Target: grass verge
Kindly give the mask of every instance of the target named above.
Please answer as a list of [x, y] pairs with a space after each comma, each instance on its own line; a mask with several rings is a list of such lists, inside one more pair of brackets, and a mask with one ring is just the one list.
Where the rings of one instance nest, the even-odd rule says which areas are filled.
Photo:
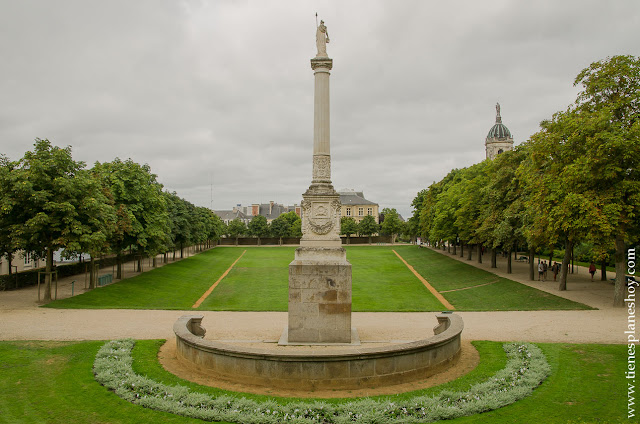
[[[0, 342], [0, 389], [4, 395], [0, 397], [0, 423], [42, 423], [136, 423], [143, 422], [166, 423], [195, 423], [200, 421], [146, 409], [130, 404], [98, 384], [93, 378], [92, 367], [96, 352], [104, 342]], [[538, 344], [543, 350], [552, 369], [552, 375], [528, 397], [509, 406], [483, 414], [451, 420], [452, 423], [502, 423], [525, 422], [565, 423], [626, 423], [627, 385], [623, 375], [626, 365], [626, 349], [624, 345], [562, 344]], [[504, 366], [505, 357], [501, 342], [474, 342], [481, 355], [481, 363], [474, 371], [457, 380], [419, 393], [436, 393], [444, 389], [464, 390], [477, 382], [485, 379]], [[138, 341], [134, 353], [134, 367], [136, 371], [164, 383], [185, 385], [202, 392], [220, 394], [227, 392], [186, 382], [164, 371], [157, 361], [157, 352], [162, 340]], [[414, 396], [416, 392], [384, 397], [393, 400]], [[279, 402], [290, 402], [294, 399], [280, 399]], [[256, 395], [246, 395], [254, 398], [267, 399]], [[331, 400], [338, 403], [346, 400]]]

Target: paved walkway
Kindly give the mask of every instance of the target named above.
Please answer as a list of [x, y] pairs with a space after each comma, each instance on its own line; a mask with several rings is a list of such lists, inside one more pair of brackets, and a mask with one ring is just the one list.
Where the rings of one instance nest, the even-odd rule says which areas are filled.
[[[568, 291], [557, 291], [557, 282], [528, 282], [528, 264], [513, 262], [514, 274], [506, 275], [506, 259], [499, 258], [498, 269], [491, 269], [487, 254], [483, 264], [458, 258], [457, 259], [545, 291], [598, 308], [592, 311], [519, 311], [497, 312], [459, 312], [465, 322], [464, 339], [476, 340], [590, 343], [625, 343], [626, 308], [613, 309], [613, 286], [610, 282], [592, 281], [585, 269], [569, 276]], [[117, 310], [66, 310], [39, 308], [37, 302], [37, 289], [32, 287], [16, 291], [0, 292], [0, 340], [102, 340], [129, 337], [140, 339], [173, 337], [172, 325], [180, 315], [194, 311]], [[277, 340], [288, 319], [285, 312], [204, 312], [203, 326], [208, 329], [207, 338], [227, 340]], [[430, 335], [436, 323], [435, 313], [386, 313], [353, 313], [353, 321], [363, 341], [412, 340]], [[74, 294], [78, 293], [80, 284], [84, 287], [83, 276], [60, 279], [58, 298], [71, 296], [71, 280], [76, 279]], [[134, 273], [131, 261], [125, 267], [128, 276]], [[145, 270], [152, 268], [145, 262]]]

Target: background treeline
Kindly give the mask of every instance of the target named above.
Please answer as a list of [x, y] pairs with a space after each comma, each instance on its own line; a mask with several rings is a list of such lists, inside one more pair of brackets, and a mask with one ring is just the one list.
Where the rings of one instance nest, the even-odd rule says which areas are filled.
[[[409, 221], [410, 231], [435, 245], [445, 243], [459, 246], [461, 256], [465, 249], [490, 249], [495, 266], [495, 248], [511, 253], [518, 247], [527, 249], [531, 259], [536, 251], [564, 249], [559, 290], [566, 290], [568, 264], [573, 247], [584, 242], [591, 246], [591, 261], [607, 261], [612, 254], [616, 268], [614, 306], [623, 306], [625, 295], [626, 252], [628, 246], [634, 246], [640, 238], [640, 66], [640, 60], [633, 56], [615, 56], [592, 64], [576, 77], [574, 84], [582, 87], [574, 104], [541, 123], [541, 129], [526, 142], [490, 160], [462, 169], [454, 169], [444, 178], [418, 193], [413, 202], [414, 214]], [[530, 263], [530, 278], [534, 276], [533, 259]]]
[[[281, 215], [269, 223], [264, 216], [254, 216], [248, 224], [237, 218], [231, 221], [224, 227], [223, 234], [228, 237], [236, 239], [236, 244], [239, 237], [248, 236], [257, 238], [258, 246], [262, 238], [274, 237], [279, 239], [281, 245], [283, 238], [297, 238], [302, 237], [302, 224], [301, 219], [293, 210]], [[375, 234], [380, 233], [391, 236], [403, 233], [405, 228], [396, 210], [385, 208], [381, 214], [380, 219], [383, 223], [377, 224], [373, 216], [366, 216], [358, 223], [351, 217], [341, 217], [341, 224], [340, 233], [348, 238], [354, 234], [371, 238]]]
[[[147, 165], [141, 165], [130, 160], [123, 161], [117, 158], [111, 162], [97, 163], [89, 170], [83, 162], [73, 160], [70, 147], [62, 148], [54, 146], [48, 140], [36, 139], [33, 150], [26, 152], [19, 161], [11, 161], [5, 155], [0, 156], [0, 256], [6, 256], [9, 262], [17, 251], [27, 252], [37, 258], [46, 258], [46, 272], [53, 270], [53, 253], [63, 248], [63, 255], [70, 257], [85, 252], [91, 255], [90, 288], [95, 286], [95, 260], [103, 255], [116, 255], [117, 278], [121, 278], [124, 253], [134, 254], [140, 261], [142, 257], [155, 257], [159, 254], [178, 250], [182, 253], [186, 246], [196, 245], [202, 248], [220, 237], [224, 228], [222, 221], [208, 208], [198, 207], [172, 193], [165, 191]], [[45, 301], [50, 299], [50, 278], [46, 278]]]

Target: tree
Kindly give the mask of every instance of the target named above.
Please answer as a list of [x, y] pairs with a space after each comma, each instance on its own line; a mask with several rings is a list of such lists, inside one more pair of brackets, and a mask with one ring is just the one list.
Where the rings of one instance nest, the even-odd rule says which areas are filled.
[[169, 223], [166, 201], [162, 191], [162, 185], [157, 182], [156, 175], [152, 174], [149, 166], [137, 164], [130, 159], [124, 162], [117, 158], [113, 161], [102, 163], [96, 162], [93, 169], [102, 180], [103, 186], [108, 187], [113, 197], [117, 217], [116, 228], [109, 240], [112, 247], [117, 256], [117, 278], [122, 278], [121, 269], [123, 251], [129, 247], [139, 253], [154, 256], [158, 253], [165, 250], [170, 242]]
[[384, 219], [381, 225], [381, 231], [391, 236], [391, 243], [394, 243], [395, 236], [401, 232], [403, 227], [403, 223], [400, 219], [396, 209], [394, 208], [390, 209], [385, 207], [382, 212], [384, 216]]
[[[459, 197], [459, 206], [455, 212], [455, 225], [459, 232], [459, 238], [470, 244], [477, 244], [478, 262], [482, 263], [482, 245], [485, 241], [480, 233], [477, 232], [481, 222], [485, 199], [482, 194], [482, 190], [487, 184], [485, 168], [489, 161], [485, 161], [462, 170], [461, 181], [461, 185]], [[471, 259], [471, 249], [469, 249], [469, 259]]]
[[375, 218], [371, 215], [367, 215], [362, 219], [358, 225], [358, 234], [370, 237], [369, 238], [369, 244], [372, 244], [371, 238], [372, 234], [379, 233], [379, 225], [375, 222]]
[[285, 219], [286, 219], [289, 224], [289, 232], [288, 236], [293, 237], [302, 237], [301, 223], [301, 219], [294, 211], [290, 211], [281, 215]]
[[282, 215], [272, 221], [270, 225], [270, 230], [271, 234], [279, 238], [279, 244], [282, 245], [282, 237], [288, 236], [290, 232], [290, 225], [288, 220]]
[[27, 151], [16, 167], [10, 193], [15, 202], [13, 212], [18, 224], [11, 226], [21, 248], [27, 251], [46, 252], [46, 268], [47, 276], [45, 280], [44, 301], [50, 300], [51, 274], [53, 270], [53, 252], [61, 248], [80, 249], [81, 244], [97, 246], [102, 244], [108, 233], [106, 226], [110, 220], [105, 198], [101, 186], [84, 167], [84, 163], [72, 160], [71, 147], [60, 148], [51, 144], [48, 140], [36, 139], [33, 151]]
[[583, 240], [591, 240], [604, 257], [611, 246], [616, 248], [616, 284], [614, 298], [614, 306], [624, 306], [625, 269], [624, 264], [625, 242], [637, 238], [640, 224], [636, 216], [640, 202], [640, 60], [631, 56], [616, 56], [602, 61], [593, 63], [576, 77], [574, 85], [582, 85], [583, 89], [579, 94], [575, 103], [565, 111], [554, 114], [552, 119], [541, 124], [542, 130], [532, 137], [532, 150], [528, 172], [533, 204], [544, 216], [535, 218], [536, 226], [550, 235], [551, 245], [558, 239], [565, 242], [565, 257], [563, 261], [560, 285], [561, 290], [566, 288], [566, 279], [570, 252], [576, 243]]
[[350, 244], [350, 235], [358, 233], [358, 225], [355, 220], [351, 217], [346, 216], [341, 218], [341, 226], [340, 233], [346, 235], [347, 239], [347, 244]]
[[255, 215], [251, 220], [248, 225], [248, 230], [249, 234], [258, 238], [258, 245], [260, 245], [260, 239], [268, 235], [269, 233], [269, 228], [268, 223], [266, 217], [259, 215]]
[[507, 261], [507, 273], [511, 273], [511, 254], [519, 243], [524, 243], [524, 207], [523, 184], [516, 172], [518, 168], [526, 156], [526, 145], [521, 145], [512, 150], [500, 155], [490, 162], [486, 169], [488, 184], [484, 190], [484, 195], [487, 201], [482, 221], [478, 230], [487, 241], [492, 250], [492, 266], [495, 266], [495, 249], [500, 247], [508, 252]]
[[238, 218], [236, 218], [230, 222], [227, 227], [227, 233], [230, 237], [234, 237], [236, 246], [238, 245], [238, 238], [239, 236], [247, 233], [247, 227], [245, 223]]
[[11, 188], [14, 183], [11, 179], [15, 176], [13, 171], [16, 167], [17, 163], [10, 161], [5, 155], [0, 155], [0, 258], [6, 256], [8, 263], [8, 273], [12, 275], [12, 264], [13, 256], [17, 248], [17, 244], [19, 241], [15, 239], [12, 229], [19, 223], [16, 221], [17, 215], [14, 211], [15, 203]]

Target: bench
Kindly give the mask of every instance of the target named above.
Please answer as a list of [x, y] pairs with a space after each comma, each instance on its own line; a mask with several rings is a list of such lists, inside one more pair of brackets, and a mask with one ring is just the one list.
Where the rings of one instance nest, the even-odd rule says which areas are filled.
[[101, 287], [105, 285], [109, 284], [113, 282], [113, 275], [110, 273], [98, 277], [98, 286]]

